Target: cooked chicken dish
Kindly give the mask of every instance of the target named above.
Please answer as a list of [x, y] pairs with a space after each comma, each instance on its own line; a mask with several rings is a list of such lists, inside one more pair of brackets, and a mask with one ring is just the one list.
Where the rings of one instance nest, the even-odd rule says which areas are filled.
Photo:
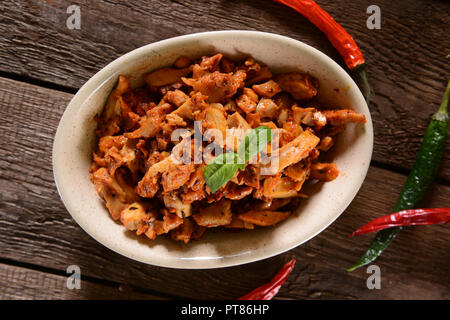
[[[193, 61], [185, 57], [179, 57], [171, 67], [162, 68], [145, 75], [145, 86], [134, 89], [130, 87], [126, 76], [120, 76], [117, 84], [111, 93], [101, 114], [97, 116], [97, 143], [90, 172], [90, 179], [113, 219], [119, 221], [129, 230], [153, 239], [160, 235], [169, 235], [172, 239], [186, 243], [200, 238], [208, 228], [235, 229], [250, 229], [273, 226], [289, 217], [302, 199], [309, 197], [302, 188], [308, 180], [330, 181], [338, 178], [339, 172], [335, 163], [321, 162], [321, 155], [333, 147], [336, 137], [349, 122], [365, 123], [365, 116], [350, 109], [329, 109], [322, 106], [315, 99], [320, 89], [318, 81], [310, 74], [295, 72], [274, 75], [267, 66], [250, 57], [236, 63], [219, 53]], [[273, 133], [271, 142], [264, 145], [264, 150], [232, 172], [233, 176], [213, 192], [203, 172], [220, 153], [235, 152], [247, 133], [259, 127], [268, 128]], [[277, 165], [269, 168], [262, 158], [275, 159]], [[214, 152], [206, 152], [214, 147]], [[184, 161], [179, 161], [182, 153]]]

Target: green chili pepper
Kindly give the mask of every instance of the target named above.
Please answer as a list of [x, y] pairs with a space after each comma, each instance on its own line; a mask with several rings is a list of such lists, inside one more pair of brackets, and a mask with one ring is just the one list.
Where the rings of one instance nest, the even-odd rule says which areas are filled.
[[[426, 130], [422, 144], [417, 156], [413, 167], [408, 177], [393, 211], [396, 212], [401, 210], [410, 209], [417, 205], [423, 198], [437, 173], [442, 156], [444, 151], [447, 134], [448, 108], [448, 102], [450, 94], [450, 79], [449, 81], [438, 112], [434, 114], [431, 121]], [[395, 227], [379, 231], [376, 235], [369, 248], [356, 264], [352, 267], [347, 270], [352, 271], [373, 261], [383, 252], [403, 227]]]

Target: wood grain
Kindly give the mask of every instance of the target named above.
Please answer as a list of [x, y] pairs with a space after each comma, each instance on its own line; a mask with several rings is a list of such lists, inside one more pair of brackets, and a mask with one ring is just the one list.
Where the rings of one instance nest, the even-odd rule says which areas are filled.
[[[72, 94], [65, 93], [7, 79], [0, 78], [0, 138], [0, 234], [1, 258], [12, 260], [54, 270], [66, 270], [68, 265], [75, 264], [81, 267], [82, 274], [92, 278], [129, 285], [137, 290], [147, 290], [171, 297], [210, 299], [230, 299], [238, 297], [269, 280], [289, 257], [297, 258], [297, 266], [278, 296], [282, 299], [327, 298], [341, 299], [350, 298], [416, 298], [425, 299], [450, 298], [450, 277], [448, 270], [450, 255], [447, 245], [450, 230], [447, 225], [412, 228], [401, 233], [398, 238], [376, 263], [382, 269], [382, 290], [368, 290], [366, 286], [367, 275], [364, 268], [348, 274], [345, 269], [358, 259], [370, 241], [371, 235], [349, 239], [348, 234], [378, 215], [389, 212], [406, 177], [401, 174], [378, 168], [372, 166], [360, 192], [345, 213], [330, 227], [309, 242], [284, 254], [262, 261], [236, 267], [211, 270], [184, 271], [148, 266], [125, 258], [104, 247], [88, 236], [72, 219], [60, 200], [53, 182], [51, 163], [52, 140], [60, 117]], [[450, 202], [450, 187], [437, 184], [423, 206], [447, 206]]]
[[[282, 34], [305, 42], [321, 50], [343, 66], [343, 61], [325, 37], [303, 17], [292, 10], [270, 0], [253, 1], [225, 0], [196, 1], [192, 0], [165, 1], [161, 0], [124, 2], [115, 0], [96, 1], [78, 0], [81, 10], [81, 30], [69, 30], [66, 26], [67, 8], [74, 1], [65, 0], [61, 1], [51, 0], [41, 1], [7, 0], [0, 3], [2, 18], [0, 22], [0, 71], [8, 74], [55, 84], [70, 88], [77, 88], [108, 63], [125, 53], [143, 45], [166, 38], [190, 33], [213, 30], [232, 29], [257, 30]], [[368, 75], [374, 91], [371, 108], [375, 131], [375, 144], [373, 160], [380, 165], [406, 172], [411, 168], [425, 129], [440, 102], [450, 70], [447, 58], [448, 30], [450, 6], [447, 1], [429, 0], [396, 0], [379, 0], [375, 3], [381, 8], [381, 30], [367, 30], [366, 25], [368, 1], [317, 1], [325, 9], [354, 36], [365, 55], [369, 66]], [[446, 183], [450, 182], [450, 144], [448, 144], [439, 176]]]
[[116, 300], [121, 299], [161, 299], [160, 297], [139, 293], [129, 290], [124, 286], [114, 286], [95, 283], [81, 279], [80, 288], [68, 289], [67, 284], [67, 277], [20, 267], [0, 263], [0, 286], [3, 290], [0, 290], [0, 300], [46, 300], [50, 299], [55, 300], [75, 300], [108, 299], [112, 299]]

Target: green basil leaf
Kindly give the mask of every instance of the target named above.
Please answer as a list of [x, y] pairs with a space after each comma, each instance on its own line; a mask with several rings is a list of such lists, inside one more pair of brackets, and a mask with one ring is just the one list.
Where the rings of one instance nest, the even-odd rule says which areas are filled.
[[271, 141], [272, 137], [272, 132], [270, 128], [266, 126], [261, 126], [256, 128], [249, 132], [241, 142], [239, 146], [237, 151], [239, 158], [243, 160], [244, 164], [243, 165], [243, 169], [241, 164], [239, 164], [239, 167], [242, 171], [245, 167], [245, 164], [257, 154], [262, 151], [267, 144]]
[[212, 160], [205, 168], [203, 174], [206, 183], [209, 187], [212, 193], [214, 193], [221, 187], [225, 184], [234, 176], [238, 169], [238, 155], [232, 152], [227, 153], [223, 153], [217, 157]]
[[214, 193], [221, 187], [227, 183], [236, 173], [238, 169], [245, 170], [245, 164], [257, 154], [262, 151], [267, 144], [272, 140], [272, 132], [270, 128], [266, 126], [262, 126], [254, 129], [249, 133], [245, 137], [238, 147], [238, 154], [231, 152], [223, 153], [211, 161], [205, 168], [203, 174], [206, 183], [209, 187], [212, 193]]

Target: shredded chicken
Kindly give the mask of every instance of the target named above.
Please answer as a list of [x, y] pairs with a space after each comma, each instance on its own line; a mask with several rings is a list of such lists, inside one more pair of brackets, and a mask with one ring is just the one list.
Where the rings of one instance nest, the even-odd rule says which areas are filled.
[[275, 81], [271, 80], [270, 80], [266, 82], [258, 85], [253, 85], [252, 87], [255, 92], [259, 95], [266, 98], [271, 98], [282, 91], [282, 88]]
[[299, 73], [287, 73], [279, 75], [275, 78], [276, 81], [282, 89], [290, 94], [294, 99], [299, 100], [310, 100], [316, 96], [318, 91], [318, 81], [309, 74]]
[[222, 102], [227, 99], [231, 97], [236, 93], [238, 89], [244, 85], [246, 75], [243, 71], [238, 71], [235, 73], [221, 73], [217, 71], [212, 73], [208, 73], [197, 79], [183, 78], [182, 79], [185, 84], [189, 86], [192, 86], [194, 91], [198, 91], [204, 95], [208, 96], [209, 102]]
[[277, 104], [272, 100], [270, 99], [265, 98], [261, 99], [256, 107], [256, 111], [260, 116], [262, 118], [274, 118], [277, 116], [279, 108]]
[[243, 221], [249, 223], [259, 226], [271, 226], [276, 224], [288, 218], [291, 213], [289, 211], [285, 212], [279, 211], [260, 211], [254, 210], [252, 211], [248, 211], [244, 213], [238, 214], [238, 218]]
[[365, 116], [354, 111], [350, 109], [343, 109], [339, 110], [326, 110], [322, 111], [322, 112], [326, 119], [331, 125], [335, 126], [344, 125], [350, 122], [365, 123], [366, 121]]
[[192, 216], [198, 225], [210, 228], [212, 227], [223, 226], [227, 225], [231, 222], [232, 218], [231, 207], [231, 202], [228, 200], [221, 200], [209, 206], [199, 210], [200, 211]]
[[307, 130], [302, 132], [299, 136], [292, 141], [280, 148], [278, 155], [278, 165], [273, 172], [273, 174], [279, 173], [285, 168], [307, 157], [312, 150], [316, 147], [320, 140], [319, 138], [309, 131]]
[[250, 113], [254, 111], [255, 111], [257, 102], [258, 102], [258, 96], [253, 90], [248, 88], [244, 88], [243, 93], [243, 94], [239, 96], [236, 100], [236, 103], [239, 108], [246, 113]]
[[182, 69], [170, 68], [163, 68], [155, 71], [149, 74], [145, 78], [145, 80], [148, 85], [152, 87], [160, 87], [174, 83], [181, 80], [181, 78], [189, 74], [190, 70], [187, 68]]
[[339, 172], [335, 163], [315, 163], [311, 165], [311, 178], [320, 180], [321, 181], [331, 181], [337, 178]]
[[[308, 197], [304, 188], [310, 179], [326, 182], [339, 178], [339, 171], [335, 163], [321, 162], [322, 154], [332, 149], [337, 135], [343, 131], [348, 123], [365, 123], [365, 116], [349, 109], [325, 110], [314, 98], [318, 95], [319, 83], [312, 75], [296, 72], [273, 75], [269, 67], [249, 57], [242, 61], [236, 62], [219, 53], [194, 60], [178, 56], [173, 66], [155, 70], [145, 75], [145, 86], [131, 89], [126, 76], [119, 76], [118, 82], [108, 98], [102, 113], [96, 117], [98, 142], [92, 156], [90, 179], [113, 219], [121, 222], [127, 230], [151, 239], [165, 235], [174, 240], [186, 243], [201, 238], [208, 228], [237, 229], [247, 230], [275, 225], [288, 218], [302, 199]], [[203, 175], [207, 163], [222, 152], [237, 152], [238, 147], [250, 129], [267, 125], [272, 131], [272, 143], [267, 144], [262, 152], [238, 171], [217, 192], [212, 193]], [[220, 153], [210, 153], [210, 147], [216, 148]], [[267, 157], [271, 159], [271, 163], [263, 162]]]

